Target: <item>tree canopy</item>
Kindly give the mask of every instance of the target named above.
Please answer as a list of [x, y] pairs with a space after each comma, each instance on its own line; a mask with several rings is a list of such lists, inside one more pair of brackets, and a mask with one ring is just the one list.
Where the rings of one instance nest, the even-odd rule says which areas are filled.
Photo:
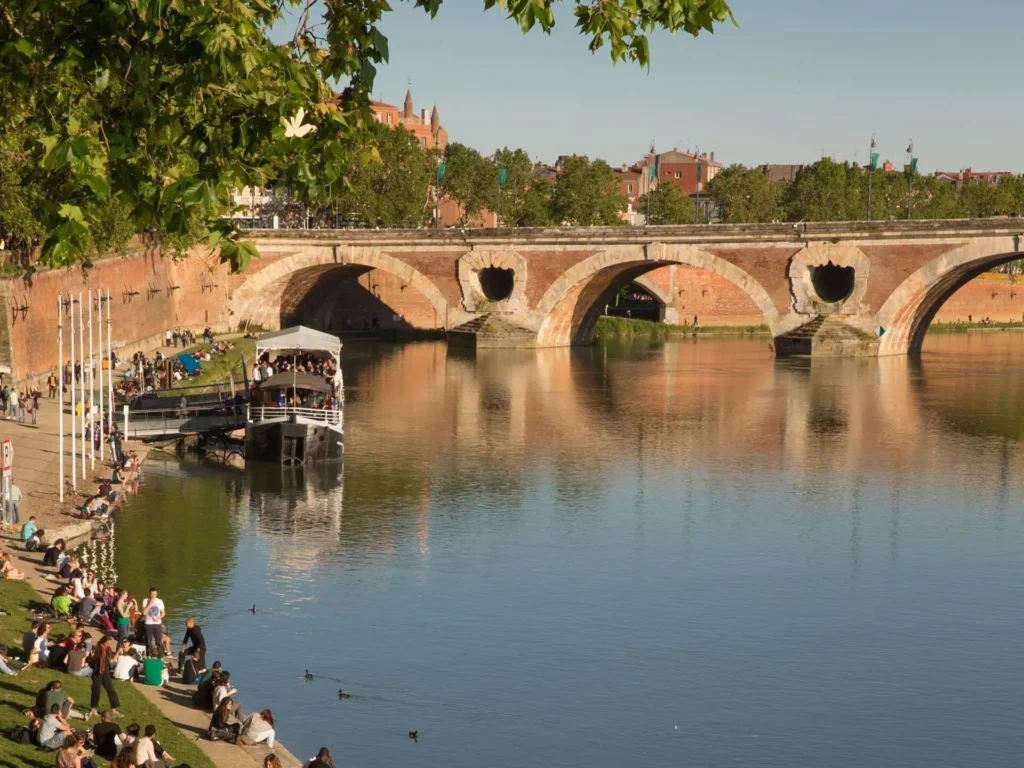
[[648, 216], [647, 223], [654, 225], [676, 225], [697, 223], [697, 213], [695, 204], [689, 197], [685, 196], [677, 185], [673, 183], [663, 183], [649, 193], [650, 204], [648, 209], [648, 195], [642, 196], [638, 202], [638, 210]]
[[[298, 202], [330, 205], [348, 188], [362, 164], [376, 161], [378, 152], [353, 142], [371, 119], [368, 106], [377, 66], [388, 59], [388, 41], [378, 27], [389, 7], [387, 0], [139, 0], [0, 0], [0, 191], [0, 239], [51, 266], [68, 266], [141, 235], [164, 248], [183, 249], [204, 238], [235, 269], [242, 269], [256, 251], [231, 224], [232, 190], [247, 186], [287, 188]], [[650, 65], [647, 34], [658, 29], [698, 34], [732, 18], [726, 0], [567, 0], [592, 52], [606, 47], [612, 59]], [[483, 0], [484, 9], [499, 8], [526, 33], [536, 26], [549, 32], [555, 23], [555, 0]], [[269, 30], [284, 23], [289, 6], [299, 7], [298, 22], [290, 41], [275, 44]], [[442, 0], [411, 0], [433, 17], [441, 8]], [[323, 26], [310, 18], [314, 8], [323, 12]]]
[[585, 156], [573, 156], [565, 159], [559, 173], [551, 201], [552, 214], [556, 223], [565, 223], [577, 226], [617, 225], [625, 223], [617, 215], [626, 208], [626, 198], [620, 191], [618, 182], [610, 166], [603, 160], [591, 160]]

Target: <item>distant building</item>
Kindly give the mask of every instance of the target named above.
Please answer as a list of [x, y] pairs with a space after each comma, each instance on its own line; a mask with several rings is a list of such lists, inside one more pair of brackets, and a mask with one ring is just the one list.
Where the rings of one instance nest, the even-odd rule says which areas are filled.
[[656, 180], [655, 189], [659, 184], [670, 183], [674, 184], [687, 196], [703, 193], [707, 185], [723, 167], [721, 163], [715, 162], [715, 152], [698, 154], [674, 149], [670, 151], [646, 156], [642, 162], [648, 169], [652, 163], [656, 169]]
[[789, 183], [795, 181], [798, 174], [806, 167], [806, 164], [765, 164], [757, 167], [767, 178], [770, 184], [781, 183]]
[[967, 184], [984, 183], [994, 187], [998, 185], [1000, 179], [1014, 176], [1010, 171], [990, 172], [974, 172], [970, 167], [959, 171], [936, 171], [934, 175], [941, 183], [954, 184], [959, 188]]
[[421, 110], [419, 116], [415, 112], [410, 88], [406, 95], [404, 105], [401, 110], [396, 106], [375, 100], [370, 100], [370, 107], [377, 122], [393, 127], [402, 126], [414, 134], [424, 149], [437, 149], [443, 151], [448, 143], [448, 133], [440, 122], [438, 109], [435, 104], [429, 116], [426, 109]]

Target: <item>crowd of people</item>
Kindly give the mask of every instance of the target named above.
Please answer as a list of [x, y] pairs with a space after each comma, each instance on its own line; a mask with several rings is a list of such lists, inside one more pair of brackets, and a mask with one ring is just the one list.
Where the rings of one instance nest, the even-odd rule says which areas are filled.
[[[120, 700], [114, 681], [162, 685], [177, 675], [183, 684], [196, 687], [192, 697], [195, 705], [211, 713], [205, 738], [244, 745], [275, 747], [276, 723], [270, 709], [243, 713], [229, 672], [218, 660], [207, 666], [207, 645], [202, 629], [193, 616], [186, 619], [184, 635], [175, 659], [166, 626], [166, 608], [155, 587], [141, 601], [128, 590], [98, 581], [94, 570], [83, 568], [78, 553], [69, 551], [60, 538], [45, 548], [43, 565], [54, 569], [47, 577], [57, 583], [47, 611], [37, 614], [22, 639], [22, 667], [17, 669], [6, 648], [0, 648], [0, 674], [14, 676], [27, 669], [40, 668], [92, 680], [88, 710], [67, 693], [56, 675], [37, 695], [34, 706], [23, 713], [27, 720], [8, 735], [14, 740], [56, 753], [56, 768], [97, 768], [92, 754], [111, 760], [113, 768], [169, 768], [176, 760], [159, 742], [156, 726], [132, 724], [123, 729], [118, 725]], [[21, 533], [22, 542], [38, 541], [41, 535], [32, 517]], [[265, 768], [280, 768], [279, 758], [270, 753], [264, 761]], [[109, 707], [101, 713], [98, 709], [105, 692]], [[57, 633], [54, 628], [67, 621], [70, 631]], [[71, 724], [83, 720], [83, 727]]]
[[33, 425], [37, 424], [41, 395], [40, 391], [33, 387], [27, 387], [19, 390], [5, 384], [0, 390], [0, 417], [7, 419], [16, 419], [23, 424], [28, 423], [29, 419]]

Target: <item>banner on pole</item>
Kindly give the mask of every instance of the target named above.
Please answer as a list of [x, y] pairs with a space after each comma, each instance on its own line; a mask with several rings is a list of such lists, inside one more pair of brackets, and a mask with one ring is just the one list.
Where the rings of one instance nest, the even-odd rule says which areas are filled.
[[2, 475], [4, 478], [8, 478], [12, 475], [13, 457], [14, 453], [12, 440], [8, 439], [4, 439], [2, 443]]
[[880, 154], [876, 152], [872, 152], [870, 156], [870, 170], [874, 171], [878, 170], [878, 163], [880, 156]]

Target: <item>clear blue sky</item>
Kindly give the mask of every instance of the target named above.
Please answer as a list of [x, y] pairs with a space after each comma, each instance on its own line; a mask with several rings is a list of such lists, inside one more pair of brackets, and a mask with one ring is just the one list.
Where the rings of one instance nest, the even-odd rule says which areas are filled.
[[446, 0], [436, 19], [400, 1], [381, 25], [390, 42], [390, 63], [379, 72], [374, 95], [400, 106], [410, 77], [417, 110], [437, 104], [450, 137], [488, 153], [501, 146], [521, 147], [549, 162], [559, 154], [582, 153], [617, 164], [638, 159], [654, 138], [657, 149], [699, 147], [724, 163], [807, 162], [829, 153], [839, 159], [865, 162], [871, 134], [875, 132], [882, 157], [901, 163], [911, 136], [922, 168], [1024, 171], [1024, 153], [1019, 126], [1024, 124], [1024, 46], [1024, 3], [1007, 0], [860, 0], [733, 0], [739, 28], [724, 26], [713, 36], [657, 35], [651, 40], [652, 64], [649, 73], [632, 64], [611, 65], [604, 51], [592, 56], [575, 28], [571, 2], [556, 3], [558, 26], [550, 38], [537, 30], [526, 36], [497, 9], [484, 13], [481, 0]]

